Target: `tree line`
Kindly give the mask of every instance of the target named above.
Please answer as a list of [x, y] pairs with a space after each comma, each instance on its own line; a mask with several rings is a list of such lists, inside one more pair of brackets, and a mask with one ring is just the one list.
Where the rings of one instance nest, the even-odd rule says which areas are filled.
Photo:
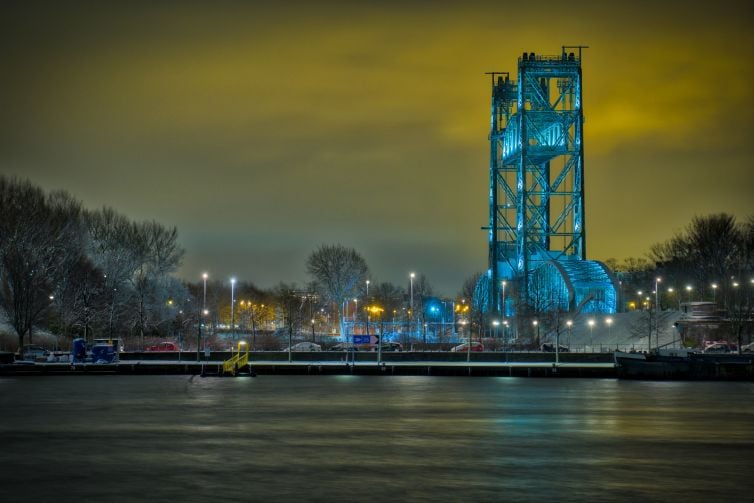
[[[428, 277], [420, 274], [402, 286], [374, 279], [364, 258], [354, 249], [337, 244], [320, 246], [309, 255], [305, 265], [311, 281], [302, 285], [281, 283], [267, 290], [243, 280], [234, 286], [215, 278], [186, 282], [174, 277], [185, 253], [178, 243], [178, 230], [153, 221], [134, 222], [111, 208], [89, 210], [68, 193], [59, 190], [47, 193], [27, 180], [0, 176], [0, 306], [20, 345], [33, 342], [35, 330], [49, 331], [66, 339], [100, 337], [130, 339], [131, 347], [143, 348], [147, 338], [180, 338], [188, 343], [204, 326], [206, 336], [245, 331], [273, 345], [276, 339], [345, 333], [345, 321], [414, 324], [420, 329], [439, 319], [437, 305], [442, 304], [442, 319], [449, 317], [447, 302], [452, 305], [469, 335], [493, 332], [480, 272], [468, 277], [456, 295], [444, 301], [434, 296]], [[624, 310], [637, 291], [648, 292], [661, 276], [663, 288], [658, 296], [665, 307], [680, 299], [686, 284], [693, 283], [698, 299], [714, 285], [716, 300], [736, 320], [739, 335], [750, 321], [754, 292], [754, 216], [739, 224], [731, 214], [700, 216], [668, 240], [652, 246], [646, 257], [605, 261], [618, 280]], [[518, 312], [533, 312], [545, 331], [565, 322], [558, 310], [547, 313], [522, 308], [522, 299], [516, 299], [515, 285], [509, 285], [507, 296]], [[675, 299], [666, 288], [676, 284]]]
[[32, 342], [35, 328], [42, 327], [62, 335], [89, 337], [93, 332], [110, 337], [125, 333], [137, 334], [142, 342], [145, 335], [159, 330], [173, 319], [168, 300], [172, 298], [184, 298], [187, 294], [186, 286], [171, 275], [181, 263], [184, 251], [177, 243], [177, 229], [166, 227], [154, 221], [134, 222], [110, 208], [88, 210], [68, 193], [61, 191], [45, 192], [28, 181], [2, 176], [0, 183], [0, 305], [17, 336], [19, 347]]
[[[408, 288], [373, 280], [368, 299], [365, 292], [369, 269], [363, 257], [353, 249], [338, 245], [323, 245], [309, 256], [306, 266], [312, 281], [302, 285], [281, 283], [269, 289], [262, 289], [247, 280], [234, 285], [215, 279], [186, 282], [174, 276], [186, 252], [178, 243], [178, 230], [153, 221], [133, 221], [109, 207], [93, 210], [83, 208], [82, 203], [64, 191], [46, 192], [26, 180], [0, 175], [0, 307], [16, 336], [18, 347], [33, 343], [35, 333], [50, 332], [67, 340], [77, 337], [128, 339], [130, 347], [142, 349], [152, 339], [172, 338], [189, 342], [202, 326], [206, 329], [203, 337], [232, 334], [242, 331], [260, 334], [260, 342], [270, 336], [332, 333], [331, 326], [339, 326], [342, 334], [345, 314], [357, 321], [366, 319], [365, 310], [369, 303], [379, 305], [385, 317], [407, 317]], [[423, 320], [423, 300], [433, 293], [426, 276], [420, 275], [414, 280], [415, 318]], [[361, 309], [349, 303], [354, 297], [361, 300]]]

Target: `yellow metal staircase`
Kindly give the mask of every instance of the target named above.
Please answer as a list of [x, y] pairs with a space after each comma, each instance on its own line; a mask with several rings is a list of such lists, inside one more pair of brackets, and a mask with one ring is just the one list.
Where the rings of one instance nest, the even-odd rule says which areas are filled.
[[[242, 369], [249, 366], [249, 348], [245, 341], [240, 341], [237, 348], [237, 352], [231, 355], [229, 359], [223, 362], [222, 375], [230, 375], [235, 377]], [[242, 347], [245, 350], [242, 354]]]

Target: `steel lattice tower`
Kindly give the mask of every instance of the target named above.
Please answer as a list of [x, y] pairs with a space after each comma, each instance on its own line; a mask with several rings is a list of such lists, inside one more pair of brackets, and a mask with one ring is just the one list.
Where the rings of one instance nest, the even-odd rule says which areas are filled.
[[548, 261], [585, 261], [584, 170], [581, 46], [576, 54], [563, 47], [560, 56], [542, 56], [526, 52], [518, 61], [518, 81], [512, 81], [507, 73], [492, 73], [492, 94], [490, 142], [489, 224], [488, 228], [490, 311], [509, 313], [511, 309], [501, 305], [502, 282], [506, 280], [517, 287], [519, 299], [531, 299], [531, 273]]

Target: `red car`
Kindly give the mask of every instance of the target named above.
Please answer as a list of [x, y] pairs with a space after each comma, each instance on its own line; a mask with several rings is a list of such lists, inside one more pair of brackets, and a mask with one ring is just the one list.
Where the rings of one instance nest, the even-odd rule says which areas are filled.
[[[471, 342], [470, 352], [484, 352], [484, 345], [480, 342]], [[454, 352], [468, 352], [469, 350], [468, 343], [464, 343], [454, 347], [449, 351]]]
[[161, 342], [155, 345], [149, 346], [144, 351], [157, 352], [176, 352], [180, 350], [175, 343], [171, 342]]

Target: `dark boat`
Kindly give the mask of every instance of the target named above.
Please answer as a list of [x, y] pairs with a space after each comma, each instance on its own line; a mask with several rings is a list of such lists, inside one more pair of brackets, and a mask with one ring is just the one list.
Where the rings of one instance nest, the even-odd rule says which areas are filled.
[[667, 379], [710, 380], [754, 380], [754, 356], [750, 355], [728, 354], [707, 354], [694, 352], [686, 350], [662, 350], [648, 353], [631, 353], [615, 352], [615, 359], [618, 377], [624, 379]]

